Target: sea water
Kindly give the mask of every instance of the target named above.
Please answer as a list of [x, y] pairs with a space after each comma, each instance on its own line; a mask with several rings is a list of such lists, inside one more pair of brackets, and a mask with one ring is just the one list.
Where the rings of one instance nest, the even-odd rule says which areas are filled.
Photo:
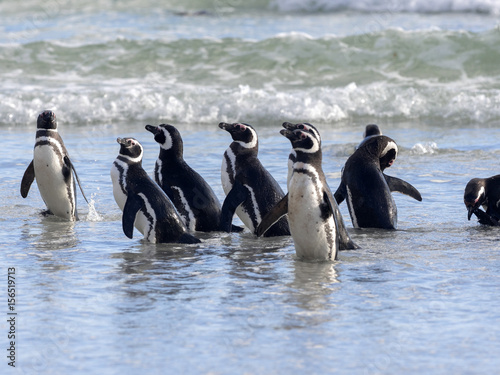
[[[468, 222], [462, 194], [470, 178], [498, 175], [500, 151], [500, 6], [495, 1], [302, 1], [284, 0], [247, 2], [231, 0], [179, 1], [0, 1], [0, 134], [3, 152], [0, 173], [0, 274], [4, 284], [0, 306], [0, 348], [10, 348], [8, 312], [16, 311], [14, 369], [3, 351], [0, 373], [45, 374], [180, 374], [403, 374], [496, 373], [500, 365], [500, 230], [478, 225], [474, 217]], [[232, 139], [216, 125], [220, 122], [250, 122], [259, 134], [259, 159], [286, 191], [287, 159], [291, 143], [279, 134], [282, 122], [310, 122], [319, 128], [323, 141], [323, 167], [332, 191], [338, 188], [342, 166], [360, 141], [366, 124], [374, 123], [397, 142], [400, 151], [395, 164], [385, 172], [408, 181], [422, 193], [423, 202], [395, 193], [398, 215], [398, 231], [354, 230], [344, 201], [340, 208], [358, 250], [341, 252], [336, 262], [305, 262], [296, 259], [292, 238], [257, 238], [250, 233], [195, 233], [203, 241], [200, 245], [148, 244], [136, 230], [131, 240], [122, 233], [121, 213], [113, 199], [109, 170], [118, 152], [117, 137], [133, 136], [145, 146], [143, 166], [151, 175], [159, 148], [144, 126], [171, 122], [183, 135], [186, 161], [210, 183], [222, 203], [224, 196], [220, 181], [222, 155]], [[19, 196], [21, 177], [32, 158], [37, 114], [48, 108], [56, 113], [60, 131], [90, 203], [78, 198], [80, 221], [73, 223], [39, 214], [46, 208], [34, 183], [26, 200]], [[15, 268], [15, 310], [8, 310], [8, 269]]]

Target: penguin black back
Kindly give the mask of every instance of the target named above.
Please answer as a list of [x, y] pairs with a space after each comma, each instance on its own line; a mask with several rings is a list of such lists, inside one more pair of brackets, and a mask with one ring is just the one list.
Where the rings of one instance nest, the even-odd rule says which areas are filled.
[[[224, 191], [226, 195], [222, 208], [220, 230], [229, 231], [232, 218], [235, 212], [247, 227], [254, 232], [265, 214], [285, 196], [278, 183], [262, 165], [258, 158], [258, 137], [256, 131], [251, 125], [243, 123], [220, 123], [218, 127], [229, 132], [233, 140], [229, 147], [224, 154], [221, 172], [221, 178]], [[290, 234], [286, 217], [283, 217], [270, 228], [265, 236], [281, 236]]]
[[206, 231], [215, 231], [219, 229], [221, 206], [215, 194], [207, 182], [193, 169], [186, 163], [183, 157], [183, 142], [180, 132], [173, 125], [162, 124], [158, 126], [146, 125], [146, 130], [154, 134], [154, 139], [160, 146], [160, 153], [155, 165], [154, 175], [156, 181], [171, 200], [187, 226], [189, 230]]
[[200, 242], [197, 238], [187, 233], [187, 229], [172, 203], [164, 192], [150, 178], [142, 167], [143, 147], [135, 138], [118, 138], [117, 141], [120, 145], [120, 152], [113, 165], [111, 172], [113, 184], [113, 191], [117, 204], [123, 210], [122, 221], [123, 231], [127, 237], [132, 238], [134, 225], [144, 235], [145, 239], [151, 242], [163, 243], [170, 242], [195, 243]]

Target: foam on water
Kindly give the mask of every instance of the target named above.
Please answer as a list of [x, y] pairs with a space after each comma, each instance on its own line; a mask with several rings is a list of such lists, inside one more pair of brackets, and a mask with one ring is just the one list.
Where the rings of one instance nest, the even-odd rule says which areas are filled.
[[428, 119], [445, 124], [463, 122], [489, 123], [500, 121], [500, 69], [496, 63], [500, 58], [496, 47], [500, 42], [500, 34], [496, 29], [478, 34], [437, 30], [409, 31], [390, 29], [381, 32], [343, 37], [327, 36], [316, 39], [305, 33], [285, 33], [259, 41], [209, 38], [177, 41], [116, 39], [110, 42], [80, 46], [67, 46], [51, 42], [38, 42], [4, 48], [0, 52], [3, 89], [0, 93], [0, 110], [4, 115], [0, 123], [8, 125], [31, 123], [34, 116], [43, 108], [51, 108], [60, 113], [60, 118], [71, 123], [105, 123], [120, 121], [158, 119], [183, 123], [212, 123], [222, 121], [281, 121], [285, 119], [318, 122], [330, 122], [369, 116], [375, 118]]

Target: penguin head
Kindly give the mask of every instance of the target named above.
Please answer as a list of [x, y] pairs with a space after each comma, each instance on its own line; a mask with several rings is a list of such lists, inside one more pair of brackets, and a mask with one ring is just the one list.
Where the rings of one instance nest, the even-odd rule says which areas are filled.
[[464, 203], [468, 211], [468, 219], [469, 221], [475, 210], [485, 202], [486, 198], [486, 194], [485, 179], [475, 178], [470, 180], [466, 186], [464, 194]]
[[318, 153], [321, 149], [321, 144], [314, 134], [304, 130], [299, 129], [293, 130], [286, 128], [280, 131], [280, 135], [281, 134], [289, 139], [292, 145], [292, 147], [295, 151], [300, 152], [307, 154], [313, 154]]
[[231, 134], [233, 141], [237, 143], [244, 148], [249, 149], [258, 149], [258, 138], [257, 134], [255, 130], [251, 125], [243, 123], [234, 123], [230, 124], [221, 122], [218, 127], [227, 131]]
[[393, 165], [393, 164], [397, 157], [398, 151], [398, 147], [394, 140], [386, 136], [380, 135], [371, 135], [363, 140], [358, 147], [358, 150], [363, 150], [360, 152], [367, 152], [372, 155], [372, 157], [378, 158], [380, 166], [381, 171]]
[[364, 138], [377, 135], [382, 135], [382, 133], [377, 124], [369, 124], [367, 125], [366, 125], [363, 137]]
[[288, 122], [284, 122], [282, 125], [284, 128], [292, 131], [297, 130], [301, 130], [309, 133], [312, 135], [321, 143], [321, 137], [319, 132], [312, 124], [308, 123], [301, 123], [293, 124]]
[[172, 125], [166, 124], [162, 124], [158, 126], [146, 125], [145, 129], [152, 133], [156, 142], [160, 145], [161, 149], [174, 152], [176, 154], [182, 155], [183, 151], [183, 143], [182, 138], [179, 131]]
[[37, 121], [37, 128], [40, 129], [53, 129], [53, 130], [57, 129], [57, 123], [55, 113], [49, 110], [46, 110], [39, 114]]
[[133, 138], [117, 138], [117, 143], [119, 143], [121, 147], [120, 148], [119, 155], [127, 159], [132, 162], [141, 163], [143, 155], [143, 148], [141, 144], [137, 140]]

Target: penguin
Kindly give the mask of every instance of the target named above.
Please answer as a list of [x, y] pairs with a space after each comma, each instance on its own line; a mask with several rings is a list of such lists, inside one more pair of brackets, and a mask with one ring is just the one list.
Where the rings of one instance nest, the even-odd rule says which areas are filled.
[[30, 188], [35, 178], [42, 198], [47, 206], [47, 210], [43, 214], [51, 214], [72, 221], [78, 220], [75, 177], [84, 198], [88, 202], [82, 188], [76, 171], [70, 159], [66, 148], [57, 128], [57, 122], [55, 113], [49, 110], [45, 110], [37, 117], [37, 128], [33, 160], [31, 161], [24, 174], [21, 183], [20, 192], [22, 197], [26, 198]]
[[293, 162], [291, 174], [288, 184], [288, 192], [271, 213], [265, 216], [257, 229], [257, 235], [262, 235], [273, 221], [282, 215], [288, 212], [288, 219], [297, 257], [306, 260], [337, 260], [340, 242], [339, 227], [339, 211], [334, 208], [336, 204], [325, 178], [322, 168], [322, 159], [321, 142], [316, 129], [311, 128], [311, 124], [296, 124], [284, 123], [280, 133], [289, 139], [293, 148], [292, 156]]
[[387, 176], [381, 172], [392, 165], [397, 156], [398, 149], [394, 140], [384, 135], [374, 135], [364, 140], [360, 146], [348, 159], [343, 169], [340, 185], [334, 195], [338, 205], [346, 198], [350, 215], [355, 228], [374, 228], [397, 229], [397, 208], [390, 192], [399, 192], [410, 196], [419, 201], [423, 200], [420, 194], [411, 184], [398, 178]]
[[366, 125], [365, 130], [363, 135], [363, 139], [357, 147], [358, 148], [362, 146], [367, 140], [374, 136], [382, 135], [382, 133], [378, 125], [374, 124], [370, 124]]
[[[183, 154], [183, 142], [180, 132], [174, 126], [167, 124], [162, 124], [158, 126], [146, 125], [146, 130], [152, 133], [156, 142], [160, 144], [160, 153], [155, 165], [154, 174], [155, 180], [171, 200], [189, 230], [207, 232], [219, 230], [219, 226], [221, 211], [221, 205], [214, 192], [207, 182], [184, 161]], [[232, 231], [243, 231], [242, 227], [232, 226]]]
[[133, 238], [133, 230], [134, 226], [142, 233], [147, 241], [154, 243], [167, 243], [171, 242], [184, 243], [200, 243], [199, 239], [187, 232], [187, 228], [173, 205], [165, 193], [148, 175], [142, 167], [143, 149], [142, 145], [134, 138], [117, 138], [120, 148], [119, 154], [113, 163], [110, 174], [113, 185], [113, 193], [116, 203], [122, 211], [122, 226], [124, 234], [129, 238]]
[[[390, 147], [387, 151], [379, 160], [380, 164], [380, 168], [382, 172], [387, 168], [391, 166], [395, 160], [398, 150], [395, 143], [389, 146]], [[365, 128], [364, 134], [363, 135], [363, 139], [357, 147], [356, 149], [361, 147], [370, 139], [376, 136], [382, 135], [380, 128], [375, 124], [368, 124]]]
[[[220, 231], [230, 232], [231, 223], [235, 212], [245, 225], [254, 233], [263, 216], [283, 198], [284, 194], [279, 184], [262, 165], [257, 157], [258, 151], [258, 137], [256, 131], [251, 125], [242, 123], [220, 123], [218, 127], [229, 132], [233, 140], [229, 147], [224, 153], [221, 171], [221, 181], [226, 197], [223, 203], [220, 222]], [[266, 237], [291, 235], [286, 217], [281, 217], [266, 233]]]
[[[340, 250], [350, 250], [360, 248], [352, 240], [346, 228], [345, 223], [336, 202], [332, 199], [332, 206], [335, 212], [335, 215], [337, 219], [338, 228], [340, 239]], [[321, 137], [319, 131], [311, 123], [302, 123], [294, 124], [287, 122], [285, 122], [281, 125], [286, 129], [293, 131], [298, 129], [309, 133], [319, 142], [319, 146], [321, 149]], [[293, 172], [293, 164], [296, 162], [297, 154], [293, 147], [288, 157], [288, 166], [287, 187], [289, 190], [289, 182]], [[329, 189], [328, 190], [331, 196], [331, 193]]]
[[[470, 180], [465, 187], [464, 198], [464, 202], [468, 212], [468, 219], [469, 221], [473, 213], [476, 215], [480, 224], [495, 226], [500, 226], [500, 175], [496, 175], [488, 178], [475, 178]], [[481, 205], [485, 211], [480, 210]]]

